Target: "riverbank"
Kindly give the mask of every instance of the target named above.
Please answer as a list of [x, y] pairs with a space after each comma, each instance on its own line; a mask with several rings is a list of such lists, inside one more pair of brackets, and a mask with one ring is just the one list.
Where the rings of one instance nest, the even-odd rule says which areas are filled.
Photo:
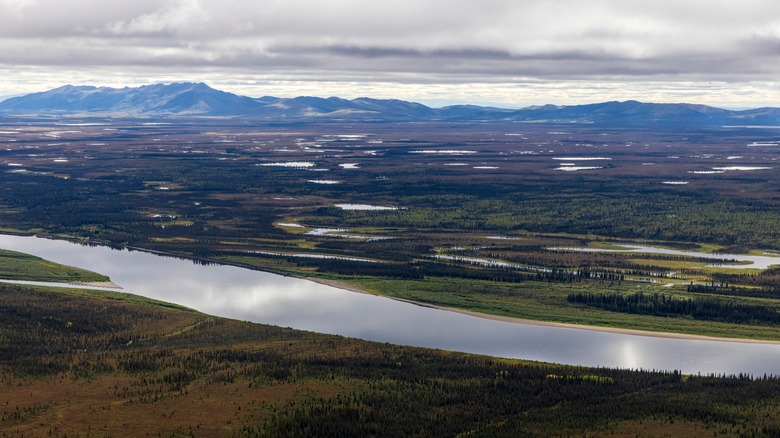
[[628, 335], [649, 337], [722, 342], [730, 342], [780, 345], [780, 341], [776, 340], [712, 336], [688, 333], [655, 331], [616, 327], [566, 323], [497, 315], [430, 303], [421, 301], [395, 297], [370, 292], [354, 284], [339, 280], [312, 277], [308, 277], [307, 280], [353, 292], [371, 295], [382, 296], [399, 301], [420, 306], [491, 320], [519, 324], [547, 327], [556, 327]]
[[[564, 328], [649, 337], [748, 343], [780, 344], [780, 330], [772, 326], [738, 325], [679, 318], [663, 318], [610, 312], [556, 304], [573, 288], [588, 287], [583, 284], [563, 285], [534, 282], [525, 282], [521, 284], [503, 284], [455, 279], [428, 278], [424, 282], [386, 279], [370, 277], [361, 278], [352, 283], [351, 278], [313, 277], [311, 271], [280, 269], [270, 269], [264, 266], [254, 266], [236, 261], [207, 259], [198, 260], [310, 280], [326, 285], [349, 291], [385, 297], [401, 302], [497, 321], [529, 325]], [[135, 247], [130, 249], [154, 255], [196, 260], [190, 256], [146, 248]], [[117, 285], [113, 283], [82, 282], [81, 287], [94, 287], [100, 289], [116, 289]], [[635, 290], [633, 285], [629, 290], [624, 286], [625, 292], [629, 293]], [[643, 284], [635, 287], [653, 287]]]
[[[127, 249], [162, 256], [233, 266], [285, 276], [314, 280], [354, 292], [365, 292], [415, 304], [478, 317], [523, 324], [540, 325], [656, 337], [760, 343], [780, 343], [780, 328], [771, 325], [737, 324], [690, 319], [681, 317], [673, 318], [614, 312], [572, 305], [565, 300], [569, 293], [604, 293], [602, 287], [594, 282], [556, 283], [529, 281], [516, 283], [481, 281], [464, 278], [425, 277], [424, 282], [375, 276], [349, 278], [324, 272], [316, 272], [310, 269], [299, 269], [294, 265], [282, 263], [269, 263], [267, 259], [237, 256], [201, 257], [174, 251], [127, 245]], [[613, 292], [628, 294], [639, 292], [647, 294], [659, 293], [680, 295], [690, 298], [682, 288], [665, 288], [649, 283], [626, 281], [608, 287]], [[762, 300], [759, 298], [739, 297], [728, 297], [746, 302]], [[50, 239], [60, 239], [66, 236], [42, 235]], [[109, 242], [93, 242], [111, 247]]]

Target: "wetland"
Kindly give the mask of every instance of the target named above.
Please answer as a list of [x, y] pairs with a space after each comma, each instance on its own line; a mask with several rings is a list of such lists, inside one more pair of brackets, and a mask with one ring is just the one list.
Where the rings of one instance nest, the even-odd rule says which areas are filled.
[[[295, 434], [412, 435], [543, 436], [554, 430], [563, 435], [621, 436], [643, 430], [649, 435], [773, 435], [780, 428], [777, 370], [780, 273], [774, 263], [780, 244], [777, 128], [665, 128], [649, 131], [592, 126], [509, 123], [283, 123], [236, 119], [68, 119], [69, 131], [56, 118], [8, 118], [0, 126], [0, 228], [6, 256], [4, 279], [28, 276], [25, 284], [1, 284], [0, 378], [11, 401], [0, 410], [0, 428], [9, 435], [122, 434], [132, 422], [135, 431], [176, 435], [277, 436]], [[122, 288], [94, 289], [108, 278]]]
[[[6, 189], [0, 193], [0, 230], [20, 234], [40, 234], [85, 243], [136, 248], [301, 277], [341, 282], [377, 295], [498, 316], [551, 322], [732, 338], [779, 340], [780, 330], [762, 318], [730, 320], [723, 315], [704, 320], [695, 314], [643, 314], [636, 308], [616, 310], [570, 301], [571, 294], [629, 297], [638, 294], [663, 294], [676, 301], [691, 300], [714, 309], [755, 309], [760, 316], [778, 308], [780, 277], [768, 252], [780, 250], [780, 188], [776, 174], [777, 148], [761, 145], [776, 141], [776, 129], [712, 128], [694, 131], [669, 128], [651, 132], [589, 126], [532, 125], [506, 122], [474, 123], [359, 123], [345, 127], [338, 123], [283, 124], [221, 119], [163, 122], [144, 120], [70, 120], [79, 130], [62, 131], [59, 119], [7, 119], [2, 124], [0, 162], [10, 169], [0, 174]], [[601, 251], [615, 245], [674, 248], [662, 251]], [[311, 179], [311, 170], [327, 171], [328, 178]]]
[[543, 324], [508, 319], [488, 318], [348, 291], [308, 280], [230, 266], [197, 264], [191, 261], [144, 252], [114, 249], [39, 238], [0, 235], [0, 246], [26, 252], [57, 262], [74, 264], [105, 273], [125, 292], [179, 305], [213, 315], [235, 319], [403, 345], [411, 345], [517, 359], [527, 359], [581, 366], [679, 371], [689, 374], [780, 374], [780, 345], [773, 343], [750, 343], [696, 338], [691, 336], [660, 336], [651, 332], [631, 332], [616, 330], [587, 330], [583, 327]]

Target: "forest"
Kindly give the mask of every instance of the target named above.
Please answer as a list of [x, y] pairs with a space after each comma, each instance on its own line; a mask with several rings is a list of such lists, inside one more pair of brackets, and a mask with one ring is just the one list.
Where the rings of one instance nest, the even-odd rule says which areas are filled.
[[742, 304], [710, 298], [705, 299], [699, 298], [678, 299], [664, 294], [645, 294], [640, 292], [632, 295], [625, 295], [617, 293], [609, 294], [598, 294], [582, 293], [570, 294], [567, 299], [571, 302], [613, 311], [658, 316], [682, 316], [700, 320], [719, 321], [739, 324], [748, 323], [767, 325], [774, 325], [780, 322], [780, 315], [774, 307]]

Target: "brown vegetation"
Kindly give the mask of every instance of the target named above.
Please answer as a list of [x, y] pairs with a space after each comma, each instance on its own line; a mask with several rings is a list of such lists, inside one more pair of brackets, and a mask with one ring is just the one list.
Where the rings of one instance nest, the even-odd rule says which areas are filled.
[[446, 436], [467, 433], [479, 436], [619, 435], [643, 429], [648, 436], [672, 433], [679, 436], [758, 434], [775, 433], [780, 425], [780, 381], [765, 378], [731, 377], [685, 377], [677, 373], [638, 372], [537, 364], [382, 344], [221, 319], [128, 296], [126, 300], [101, 298], [100, 293], [63, 293], [0, 284], [0, 382], [3, 400], [0, 410], [0, 429], [5, 436], [316, 436]]

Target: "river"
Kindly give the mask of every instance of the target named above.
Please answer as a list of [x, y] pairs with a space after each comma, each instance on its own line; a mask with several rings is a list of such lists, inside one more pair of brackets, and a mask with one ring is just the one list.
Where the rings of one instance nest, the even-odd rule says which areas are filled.
[[419, 346], [512, 358], [579, 365], [654, 370], [679, 370], [685, 373], [768, 374], [780, 375], [780, 344], [682, 339], [632, 335], [571, 328], [554, 327], [498, 321], [425, 307], [377, 296], [351, 292], [302, 279], [230, 266], [197, 264], [187, 260], [138, 251], [119, 250], [40, 238], [0, 235], [0, 248], [29, 253], [60, 263], [92, 270], [107, 275], [126, 292], [183, 305], [212, 315], [389, 343]]

